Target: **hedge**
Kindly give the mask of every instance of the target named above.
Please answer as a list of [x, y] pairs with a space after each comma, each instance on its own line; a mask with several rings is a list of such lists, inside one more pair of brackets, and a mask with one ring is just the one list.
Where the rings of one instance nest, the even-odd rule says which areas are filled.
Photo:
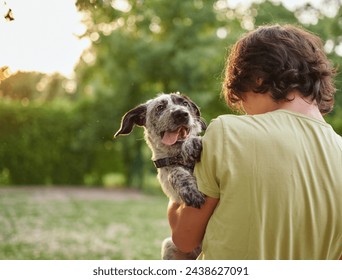
[[84, 101], [74, 104], [61, 103], [55, 102], [42, 105], [32, 104], [25, 106], [18, 102], [0, 103], [0, 178], [2, 175], [2, 183], [14, 185], [61, 184], [76, 185], [86, 183], [86, 177], [89, 184], [102, 184], [103, 175], [112, 172], [123, 172], [124, 167], [121, 163], [119, 147], [112, 142], [112, 135], [114, 131], [114, 120], [108, 116], [104, 119], [102, 110], [97, 102]]

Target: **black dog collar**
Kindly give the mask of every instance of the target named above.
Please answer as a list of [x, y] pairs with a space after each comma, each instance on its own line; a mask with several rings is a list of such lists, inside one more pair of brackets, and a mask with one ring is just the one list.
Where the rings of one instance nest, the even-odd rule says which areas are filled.
[[193, 170], [194, 166], [194, 165], [191, 164], [191, 165], [185, 163], [182, 156], [180, 155], [173, 157], [169, 157], [160, 159], [153, 161], [154, 164], [156, 168], [160, 168], [175, 165], [179, 165], [189, 169]]

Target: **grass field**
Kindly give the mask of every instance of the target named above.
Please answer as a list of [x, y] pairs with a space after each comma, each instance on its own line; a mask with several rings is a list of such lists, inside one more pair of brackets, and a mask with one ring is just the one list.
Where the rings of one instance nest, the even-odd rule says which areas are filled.
[[166, 215], [167, 199], [163, 196], [148, 196], [132, 191], [80, 188], [16, 188], [8, 189], [0, 188], [0, 259], [20, 259], [27, 260], [46, 259], [50, 260], [60, 259], [64, 260], [77, 259], [83, 260], [110, 259], [160, 259], [160, 247], [162, 240], [170, 234]]

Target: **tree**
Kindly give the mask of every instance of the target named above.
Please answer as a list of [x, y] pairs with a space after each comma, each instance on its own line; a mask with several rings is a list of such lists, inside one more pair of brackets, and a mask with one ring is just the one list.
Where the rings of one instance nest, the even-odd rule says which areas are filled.
[[63, 85], [65, 84], [67, 80], [59, 74], [47, 75], [42, 73], [34, 72], [21, 72], [19, 71], [3, 80], [0, 85], [0, 98], [12, 100], [20, 101], [24, 104], [28, 105], [32, 101], [38, 101], [41, 103], [52, 101], [61, 98], [69, 98], [69, 97]]
[[39, 81], [42, 78], [43, 74], [34, 72], [19, 72], [11, 76], [3, 81], [0, 85], [0, 95], [2, 98], [6, 98], [14, 100], [22, 100], [24, 99], [31, 100], [37, 97], [37, 91], [36, 86]]

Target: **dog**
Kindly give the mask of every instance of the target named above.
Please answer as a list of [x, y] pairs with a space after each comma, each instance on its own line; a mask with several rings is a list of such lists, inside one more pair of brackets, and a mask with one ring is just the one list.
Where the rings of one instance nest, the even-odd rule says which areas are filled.
[[[201, 134], [207, 127], [205, 122], [201, 117], [199, 107], [188, 97], [179, 93], [173, 93], [167, 94], [163, 93], [143, 104], [139, 105], [126, 113], [122, 119], [120, 129], [115, 133], [114, 138], [120, 135], [129, 135], [135, 125], [144, 127], [144, 136], [146, 141], [152, 152], [152, 159], [156, 168], [158, 169], [158, 179], [161, 185], [163, 192], [173, 201], [179, 203], [184, 203], [188, 206], [200, 208], [205, 201], [204, 195], [198, 190], [197, 186], [196, 179], [193, 175], [193, 170], [196, 162], [199, 161], [202, 149]], [[198, 248], [193, 252], [189, 253], [183, 253], [179, 251], [170, 238], [164, 240], [162, 247], [162, 259], [195, 259], [202, 249]]]

